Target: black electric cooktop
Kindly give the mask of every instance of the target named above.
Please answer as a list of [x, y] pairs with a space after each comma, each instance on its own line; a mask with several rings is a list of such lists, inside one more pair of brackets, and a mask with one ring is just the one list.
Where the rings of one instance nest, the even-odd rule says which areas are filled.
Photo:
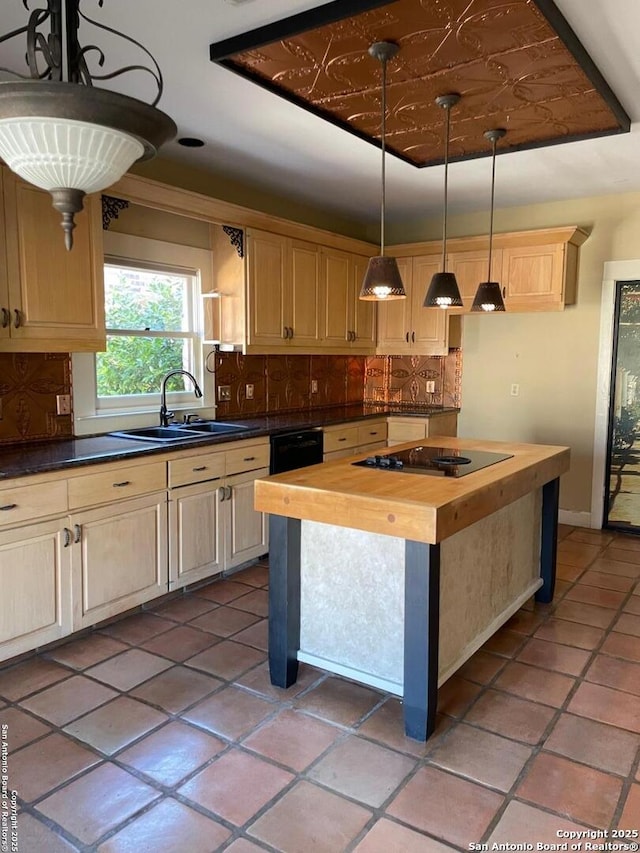
[[510, 458], [512, 455], [482, 451], [428, 446], [419, 446], [408, 449], [372, 456], [351, 464], [359, 466], [404, 473], [429, 475], [434, 476], [461, 477]]

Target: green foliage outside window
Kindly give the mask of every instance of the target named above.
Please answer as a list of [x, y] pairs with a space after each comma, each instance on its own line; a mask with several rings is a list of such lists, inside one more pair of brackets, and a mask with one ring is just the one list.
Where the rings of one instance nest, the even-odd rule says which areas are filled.
[[[185, 294], [187, 285], [185, 277], [114, 268], [105, 268], [105, 297], [106, 325], [108, 330], [144, 330], [176, 332], [185, 330]], [[181, 338], [107, 334], [107, 351], [96, 355], [97, 393], [99, 397], [152, 393], [158, 393], [164, 375], [170, 370], [188, 366], [185, 357], [188, 351], [188, 342]], [[169, 390], [184, 390], [183, 377], [177, 376], [170, 380]]]

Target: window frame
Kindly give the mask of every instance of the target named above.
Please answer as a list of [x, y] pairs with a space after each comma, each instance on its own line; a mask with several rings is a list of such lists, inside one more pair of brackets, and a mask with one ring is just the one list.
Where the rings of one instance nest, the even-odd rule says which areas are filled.
[[[104, 235], [104, 248], [105, 264], [113, 263], [140, 269], [159, 270], [192, 276], [196, 279], [189, 295], [191, 312], [195, 329], [172, 336], [193, 339], [193, 373], [203, 391], [203, 399], [197, 399], [192, 390], [167, 392], [167, 404], [175, 411], [195, 411], [202, 417], [215, 417], [214, 386], [208, 377], [213, 347], [204, 343], [204, 323], [201, 294], [212, 289], [213, 272], [211, 251], [147, 238], [107, 231]], [[141, 395], [134, 405], [131, 396], [112, 398], [107, 404], [100, 403], [97, 394], [95, 353], [73, 353], [72, 358], [74, 393], [74, 431], [76, 435], [86, 435], [118, 429], [149, 425], [157, 422], [160, 403], [160, 387], [157, 393]], [[147, 336], [151, 333], [140, 330], [132, 330], [136, 335]], [[159, 332], [158, 337], [166, 337]]]

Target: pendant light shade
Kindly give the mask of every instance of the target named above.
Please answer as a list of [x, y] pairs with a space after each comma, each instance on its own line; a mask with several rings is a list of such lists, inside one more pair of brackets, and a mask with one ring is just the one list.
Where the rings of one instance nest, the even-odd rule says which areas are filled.
[[484, 135], [492, 144], [492, 169], [490, 215], [489, 252], [488, 261], [488, 280], [479, 284], [471, 309], [472, 312], [505, 312], [505, 307], [500, 284], [491, 280], [494, 206], [496, 147], [498, 140], [504, 137], [507, 132], [503, 129], [488, 130]]
[[[82, 210], [84, 194], [101, 191], [119, 180], [135, 161], [152, 158], [160, 145], [175, 136], [177, 129], [173, 121], [154, 106], [162, 94], [162, 76], [155, 60], [138, 42], [121, 33], [85, 19], [141, 48], [151, 60], [153, 67], [133, 66], [101, 75], [90, 73], [86, 59], [91, 54], [98, 55], [97, 66], [105, 60], [102, 51], [94, 45], [81, 46], [77, 38], [80, 19], [79, 0], [47, 0], [46, 9], [33, 11], [25, 27], [0, 37], [1, 42], [26, 32], [29, 77], [15, 74], [17, 80], [0, 80], [0, 156], [15, 173], [30, 183], [50, 192], [54, 206], [61, 214], [67, 250], [73, 246], [74, 214]], [[113, 91], [93, 87], [93, 80], [110, 79], [133, 69], [147, 71], [157, 84], [158, 94], [152, 105]], [[46, 34], [39, 31], [48, 21], [50, 29]]]
[[385, 168], [386, 90], [386, 67], [388, 60], [394, 58], [400, 48], [392, 42], [376, 42], [369, 49], [369, 54], [380, 62], [382, 66], [382, 105], [381, 128], [382, 171], [381, 184], [381, 244], [380, 255], [370, 258], [358, 298], [367, 301], [388, 301], [396, 299], [406, 298], [406, 294], [397, 264], [396, 258], [384, 256], [385, 184]]
[[450, 110], [460, 101], [460, 95], [453, 93], [436, 97], [436, 104], [446, 110], [446, 126], [444, 160], [444, 195], [443, 228], [442, 272], [436, 273], [432, 278], [423, 305], [427, 307], [435, 307], [445, 309], [453, 307], [459, 307], [463, 305], [455, 275], [446, 271], [447, 227], [448, 192], [448, 164], [450, 129]]

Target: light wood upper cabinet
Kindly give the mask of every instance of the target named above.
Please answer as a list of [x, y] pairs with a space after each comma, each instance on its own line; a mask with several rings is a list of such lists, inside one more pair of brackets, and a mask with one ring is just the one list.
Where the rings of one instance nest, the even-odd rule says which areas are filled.
[[320, 311], [322, 302], [320, 272], [321, 254], [319, 245], [291, 239], [288, 243], [288, 253], [290, 297], [285, 307], [285, 324], [290, 330], [287, 342], [290, 346], [307, 348], [317, 346], [321, 340], [320, 328], [321, 324]]
[[324, 307], [323, 313], [322, 342], [324, 347], [338, 348], [342, 351], [351, 350], [359, 352], [372, 353], [375, 347], [376, 323], [375, 307], [374, 303], [358, 299], [362, 281], [368, 264], [368, 258], [337, 250], [322, 248], [322, 276]]
[[0, 349], [15, 351], [97, 351], [105, 349], [103, 261], [100, 195], [85, 198], [85, 209], [77, 215], [73, 250], [68, 252], [65, 248], [59, 213], [53, 209], [49, 194], [22, 181], [8, 170], [3, 169], [3, 207], [5, 218], [4, 236], [6, 240], [6, 269], [0, 273], [0, 307], [9, 311], [9, 326], [6, 325], [6, 314], [1, 310], [0, 324], [4, 326], [0, 340]]
[[577, 256], [573, 265], [573, 272], [570, 282], [565, 274], [565, 264], [572, 265], [571, 253], [576, 247], [565, 244], [554, 243], [546, 245], [505, 248], [502, 252], [502, 276], [500, 280], [505, 290], [505, 310], [517, 311], [524, 310], [550, 310], [563, 308], [565, 304], [575, 301], [575, 277], [577, 262]]
[[[448, 270], [455, 274], [464, 304], [463, 308], [453, 308], [449, 310], [451, 314], [470, 312], [479, 284], [488, 280], [488, 249], [482, 249], [475, 251], [453, 253], [448, 256]], [[501, 249], [497, 249], [492, 252], [492, 281], [502, 282], [502, 271], [503, 253]]]
[[448, 351], [448, 313], [440, 309], [427, 309], [422, 306], [432, 275], [440, 270], [440, 260], [431, 255], [396, 259], [407, 295], [406, 299], [380, 303], [378, 307], [378, 339], [377, 352], [381, 354], [400, 354], [413, 352], [423, 355], [446, 355]]
[[247, 232], [248, 324], [248, 346], [257, 351], [261, 348], [279, 347], [285, 344], [288, 336], [285, 327], [289, 318], [289, 304], [290, 294], [289, 271], [287, 267], [287, 254], [288, 242], [285, 236], [258, 231]]

